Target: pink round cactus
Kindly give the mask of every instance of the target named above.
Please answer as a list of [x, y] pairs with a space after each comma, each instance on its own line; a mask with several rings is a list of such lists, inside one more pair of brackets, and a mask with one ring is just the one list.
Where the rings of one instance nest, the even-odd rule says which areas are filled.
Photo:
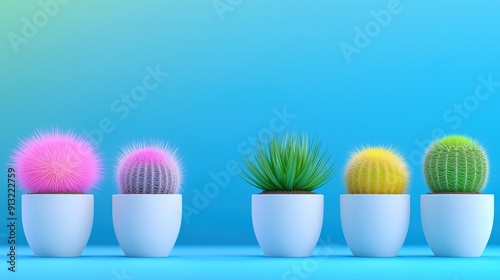
[[13, 159], [20, 186], [29, 193], [36, 194], [77, 194], [86, 193], [93, 188], [101, 176], [101, 160], [92, 144], [84, 139], [72, 133], [62, 133], [56, 129], [52, 131], [41, 131], [30, 137], [22, 141], [14, 153]]
[[181, 169], [176, 156], [176, 152], [170, 149], [167, 145], [159, 143], [155, 144], [138, 143], [124, 148], [118, 162], [117, 175], [117, 179], [121, 193], [128, 194], [175, 194], [179, 192], [181, 181]]

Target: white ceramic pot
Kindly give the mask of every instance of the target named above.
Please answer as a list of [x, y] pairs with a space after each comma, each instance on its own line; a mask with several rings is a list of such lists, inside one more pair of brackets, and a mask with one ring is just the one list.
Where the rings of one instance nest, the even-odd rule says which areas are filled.
[[396, 257], [406, 238], [409, 226], [410, 212], [410, 196], [407, 194], [396, 195], [390, 194], [376, 194], [372, 195], [356, 194], [348, 194], [340, 196], [341, 224], [346, 241], [353, 255], [357, 257]]
[[39, 257], [79, 257], [83, 251], [89, 239], [93, 223], [94, 201], [93, 195], [89, 194], [26, 194], [22, 196], [22, 221], [23, 227], [27, 241], [34, 254]]
[[421, 196], [421, 211], [422, 225], [425, 236], [428, 243], [435, 256], [442, 257], [480, 257], [485, 249], [491, 234], [494, 218], [494, 195], [478, 194], [427, 194]]
[[324, 208], [324, 199], [323, 195], [315, 194], [258, 194], [252, 196], [252, 218], [254, 231], [258, 242], [265, 255], [269, 257], [309, 257], [312, 253], [318, 241], [322, 229]]
[[125, 255], [131, 257], [167, 257], [170, 253], [177, 239], [181, 227], [182, 211], [182, 195], [178, 194], [117, 194], [112, 197], [113, 224], [117, 239]]

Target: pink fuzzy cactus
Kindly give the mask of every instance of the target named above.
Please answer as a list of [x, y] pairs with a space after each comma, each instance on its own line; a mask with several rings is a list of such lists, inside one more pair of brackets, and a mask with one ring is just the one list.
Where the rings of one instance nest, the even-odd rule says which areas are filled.
[[175, 194], [179, 192], [181, 181], [181, 169], [175, 151], [171, 150], [167, 145], [159, 143], [155, 144], [138, 143], [124, 148], [121, 156], [118, 161], [117, 178], [121, 193], [128, 194]]
[[101, 175], [101, 160], [92, 144], [84, 139], [72, 133], [62, 133], [56, 129], [52, 131], [41, 131], [29, 138], [22, 141], [14, 153], [13, 159], [20, 186], [29, 193], [36, 194], [47, 194], [72, 193], [77, 194], [86, 193], [94, 187]]

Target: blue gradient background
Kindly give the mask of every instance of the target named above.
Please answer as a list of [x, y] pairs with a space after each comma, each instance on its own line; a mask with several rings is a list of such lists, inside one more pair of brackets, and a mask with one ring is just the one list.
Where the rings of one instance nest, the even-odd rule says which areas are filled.
[[[95, 216], [93, 230], [89, 244], [116, 244], [111, 217], [111, 195], [118, 191], [113, 177], [115, 160], [121, 146], [129, 141], [147, 138], [164, 139], [179, 147], [185, 170], [183, 192], [185, 205], [191, 205], [196, 191], [213, 181], [209, 173], [223, 171], [231, 160], [241, 161], [239, 145], [269, 126], [275, 108], [296, 115], [286, 129], [308, 132], [319, 137], [332, 152], [338, 167], [337, 177], [317, 192], [325, 194], [325, 215], [322, 237], [330, 236], [335, 243], [344, 244], [339, 215], [339, 195], [344, 193], [342, 173], [349, 151], [363, 144], [378, 144], [395, 146], [408, 157], [412, 171], [410, 194], [412, 198], [411, 226], [405, 244], [425, 244], [420, 222], [419, 195], [427, 192], [418, 158], [421, 153], [420, 143], [432, 139], [435, 129], [441, 129], [446, 133], [463, 133], [480, 140], [490, 153], [491, 177], [486, 193], [499, 194], [500, 155], [498, 122], [500, 114], [500, 86], [465, 117], [454, 114], [443, 117], [456, 104], [463, 104], [480, 83], [478, 77], [492, 75], [493, 81], [500, 81], [500, 38], [498, 34], [500, 2], [494, 1], [400, 1], [401, 11], [348, 63], [339, 46], [343, 42], [353, 44], [356, 27], [362, 28], [374, 18], [369, 12], [386, 9], [388, 1], [243, 1], [220, 19], [211, 1], [138, 1], [131, 3], [91, 1], [73, 1], [61, 6], [59, 12], [15, 53], [7, 37], [10, 32], [20, 33], [23, 17], [32, 17], [40, 8], [36, 2], [1, 1], [0, 8], [0, 75], [1, 132], [0, 161], [7, 164], [12, 150], [21, 138], [28, 136], [36, 129], [55, 126], [80, 132], [97, 128], [103, 118], [111, 119], [116, 129], [105, 136], [99, 148], [105, 158], [106, 176], [95, 193]], [[196, 244], [219, 245], [229, 244], [256, 245], [251, 220], [250, 196], [258, 192], [237, 176], [232, 176], [228, 185], [187, 223], [183, 223], [177, 244]], [[123, 119], [111, 109], [112, 102], [142, 83], [147, 66], [157, 67], [171, 74]], [[497, 222], [489, 244], [500, 244], [500, 229]], [[5, 188], [0, 203], [0, 217], [5, 217]], [[23, 232], [18, 232], [19, 241], [25, 242]]]

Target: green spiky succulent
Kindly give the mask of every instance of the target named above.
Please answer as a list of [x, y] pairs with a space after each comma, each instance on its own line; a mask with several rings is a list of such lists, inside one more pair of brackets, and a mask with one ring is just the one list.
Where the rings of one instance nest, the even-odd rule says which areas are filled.
[[311, 142], [306, 134], [299, 135], [295, 133], [291, 133], [278, 137], [273, 136], [268, 139], [267, 143], [257, 143], [256, 147], [253, 151], [254, 160], [250, 157], [245, 157], [245, 163], [247, 170], [243, 170], [243, 178], [250, 184], [260, 189], [264, 192], [311, 192], [327, 183], [333, 177], [334, 165], [329, 165], [330, 155], [326, 152], [322, 152], [320, 143], [314, 139]]
[[448, 136], [432, 143], [426, 154], [424, 162], [424, 172], [426, 181], [428, 185], [433, 193], [480, 193], [484, 188], [488, 180], [489, 168], [489, 164], [486, 152], [477, 142], [467, 137], [461, 136]]

